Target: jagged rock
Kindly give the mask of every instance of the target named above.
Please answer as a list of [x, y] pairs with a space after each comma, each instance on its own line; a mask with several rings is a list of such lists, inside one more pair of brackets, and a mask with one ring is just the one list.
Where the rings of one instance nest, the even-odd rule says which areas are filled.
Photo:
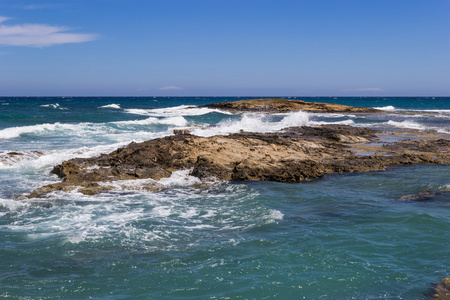
[[442, 282], [437, 282], [433, 283], [433, 287], [434, 286], [431, 290], [431, 296], [426, 299], [433, 300], [431, 299], [444, 300], [450, 300], [450, 278], [444, 278], [440, 281]]
[[285, 99], [274, 98], [270, 99], [254, 99], [229, 102], [223, 102], [205, 105], [204, 107], [215, 109], [218, 109], [234, 113], [250, 112], [267, 113], [285, 113], [293, 111], [301, 111], [327, 113], [357, 112], [372, 113], [381, 112], [383, 111], [371, 108], [362, 108], [337, 104], [327, 103], [323, 103], [307, 102], [299, 100], [291, 100]]
[[[97, 157], [84, 159], [78, 158], [72, 159], [54, 167], [52, 172], [62, 178], [62, 182], [45, 186], [34, 191], [30, 196], [39, 197], [56, 190], [69, 191], [75, 189], [86, 194], [92, 194], [112, 189], [108, 183], [115, 181], [135, 179], [152, 179], [156, 181], [162, 178], [171, 176], [173, 171], [191, 169], [191, 175], [203, 179], [213, 177], [222, 180], [246, 181], [251, 180], [265, 180], [285, 182], [299, 182], [323, 177], [326, 173], [339, 172], [359, 172], [383, 170], [392, 165], [424, 163], [450, 163], [450, 145], [441, 141], [420, 141], [420, 147], [415, 143], [406, 143], [400, 142], [392, 146], [388, 155], [383, 153], [386, 149], [386, 144], [372, 143], [378, 140], [377, 131], [369, 129], [340, 125], [331, 125], [322, 127], [292, 127], [276, 133], [262, 133], [242, 132], [225, 136], [200, 137], [184, 133], [139, 143], [132, 143], [109, 154], [104, 154]], [[353, 147], [361, 148], [377, 154], [369, 155], [357, 155]]]

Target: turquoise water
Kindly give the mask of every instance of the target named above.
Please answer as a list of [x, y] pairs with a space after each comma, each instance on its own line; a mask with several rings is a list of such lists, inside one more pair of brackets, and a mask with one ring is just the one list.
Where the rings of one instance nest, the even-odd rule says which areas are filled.
[[437, 197], [432, 201], [416, 202], [398, 201], [401, 196], [429, 189], [440, 192], [450, 190], [450, 167], [439, 165], [396, 167], [387, 171], [355, 174], [331, 174], [322, 179], [298, 184], [266, 182], [200, 182], [183, 170], [160, 182], [166, 187], [157, 193], [139, 190], [140, 182], [131, 182], [132, 189], [118, 185], [116, 190], [96, 196], [88, 196], [77, 193], [55, 193], [44, 199], [16, 200], [19, 196], [45, 184], [59, 181], [49, 173], [53, 165], [73, 157], [87, 157], [111, 151], [132, 141], [140, 141], [170, 135], [174, 129], [195, 125], [217, 125], [212, 128], [196, 130], [196, 134], [206, 136], [252, 128], [262, 132], [275, 131], [287, 126], [337, 123], [393, 130], [407, 128], [446, 133], [450, 133], [450, 98], [300, 98], [311, 101], [331, 102], [367, 107], [383, 107], [389, 111], [381, 116], [342, 114], [329, 115], [300, 113], [273, 116], [255, 115], [230, 115], [222, 112], [202, 109], [187, 109], [187, 105], [199, 105], [221, 101], [240, 100], [233, 98], [0, 98], [0, 296], [15, 299], [292, 299], [422, 299], [432, 283], [450, 275], [450, 200], [447, 196]]

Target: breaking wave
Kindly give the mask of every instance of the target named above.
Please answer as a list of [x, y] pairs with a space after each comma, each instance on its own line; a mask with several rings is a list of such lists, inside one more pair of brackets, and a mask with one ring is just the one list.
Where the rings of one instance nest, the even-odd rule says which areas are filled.
[[48, 104], [40, 105], [40, 107], [48, 107], [50, 108], [64, 110], [68, 110], [67, 108], [61, 107], [59, 103], [55, 103], [53, 104]]
[[[0, 139], [11, 139], [20, 137], [27, 134], [30, 134], [38, 136], [65, 136], [69, 134], [77, 136], [98, 135], [114, 133], [118, 133], [118, 130], [136, 130], [136, 128], [127, 128], [122, 126], [144, 125], [155, 125], [162, 124], [160, 125], [187, 126], [187, 122], [183, 117], [179, 116], [178, 117], [158, 118], [151, 117], [146, 119], [140, 120], [121, 121], [105, 123], [80, 123], [76, 124], [58, 123], [60, 122], [49, 124], [50, 123], [16, 127], [11, 127], [0, 130]], [[113, 127], [110, 125], [118, 125], [122, 128]]]
[[105, 105], [98, 107], [101, 108], [110, 108], [117, 109], [121, 109], [121, 108], [119, 104], [107, 104], [109, 105]]
[[374, 107], [372, 108], [377, 109], [385, 111], [395, 111], [397, 110], [394, 106], [388, 105], [390, 106], [378, 107]]
[[238, 120], [226, 120], [221, 122], [214, 126], [203, 128], [197, 128], [191, 131], [192, 134], [205, 137], [217, 135], [223, 135], [240, 132], [240, 131], [253, 132], [272, 132], [280, 130], [284, 128], [298, 126], [305, 126], [309, 124], [309, 114], [302, 111], [293, 112], [286, 115], [279, 120], [274, 118], [280, 118], [280, 116], [273, 116], [262, 114], [245, 114]]
[[445, 127], [428, 126], [415, 122], [406, 120], [404, 121], [397, 121], [389, 120], [386, 124], [397, 128], [410, 129], [424, 131], [428, 130], [433, 131], [440, 133], [450, 133], [449, 129]]
[[112, 122], [112, 124], [127, 125], [140, 125], [161, 124], [169, 125], [182, 126], [186, 126], [188, 122], [187, 121], [186, 119], [180, 116], [176, 116], [174, 117], [170, 117], [161, 119], [153, 117], [150, 117], [146, 119], [140, 120], [122, 121]]
[[80, 126], [73, 124], [62, 124], [58, 122], [57, 123], [49, 124], [48, 123], [44, 124], [33, 125], [17, 127], [11, 127], [0, 130], [0, 139], [9, 139], [18, 137], [24, 134], [35, 133], [40, 133], [60, 131], [65, 129], [72, 130], [77, 130]]
[[25, 169], [37, 169], [37, 170], [49, 168], [66, 160], [76, 157], [85, 158], [97, 156], [103, 153], [109, 153], [126, 144], [122, 142], [108, 145], [103, 145], [91, 147], [85, 147], [66, 149], [38, 151], [13, 151], [15, 152], [3, 151], [0, 152], [0, 169], [8, 169], [12, 168]]
[[147, 116], [161, 117], [176, 116], [199, 116], [215, 112], [227, 115], [231, 115], [231, 113], [219, 110], [193, 106], [182, 105], [180, 106], [170, 107], [166, 108], [154, 109], [125, 109], [125, 112], [132, 114], [142, 115]]

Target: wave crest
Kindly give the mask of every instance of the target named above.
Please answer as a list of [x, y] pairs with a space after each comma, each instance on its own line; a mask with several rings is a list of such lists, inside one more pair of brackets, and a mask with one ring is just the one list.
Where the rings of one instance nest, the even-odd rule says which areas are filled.
[[254, 132], [259, 132], [261, 133], [278, 131], [285, 128], [299, 126], [305, 126], [309, 124], [309, 114], [302, 111], [296, 111], [298, 112], [293, 112], [286, 115], [280, 120], [274, 120], [273, 116], [262, 114], [243, 114], [240, 120], [228, 120], [221, 122], [216, 126], [204, 128], [197, 128], [191, 131], [192, 134], [205, 137], [217, 135], [224, 135], [233, 133], [237, 133], [241, 131]]

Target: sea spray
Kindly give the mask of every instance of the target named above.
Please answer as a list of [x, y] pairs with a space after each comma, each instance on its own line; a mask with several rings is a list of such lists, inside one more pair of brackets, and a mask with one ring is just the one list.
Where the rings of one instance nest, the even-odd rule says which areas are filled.
[[190, 131], [192, 134], [206, 137], [217, 135], [225, 135], [242, 131], [253, 132], [274, 132], [288, 127], [299, 126], [304, 126], [308, 125], [309, 119], [309, 114], [305, 112], [300, 111], [287, 114], [284, 116], [273, 116], [262, 114], [243, 114], [239, 120], [225, 120], [214, 126], [203, 128], [196, 128]]
[[231, 115], [231, 113], [223, 111], [216, 109], [212, 109], [200, 107], [183, 105], [179, 106], [165, 108], [155, 109], [126, 109], [125, 112], [132, 114], [142, 115], [147, 116], [163, 117], [178, 116], [199, 116], [215, 112], [226, 115]]
[[109, 105], [105, 105], [98, 107], [101, 108], [108, 108], [117, 109], [121, 109], [121, 108], [119, 104], [107, 104]]

